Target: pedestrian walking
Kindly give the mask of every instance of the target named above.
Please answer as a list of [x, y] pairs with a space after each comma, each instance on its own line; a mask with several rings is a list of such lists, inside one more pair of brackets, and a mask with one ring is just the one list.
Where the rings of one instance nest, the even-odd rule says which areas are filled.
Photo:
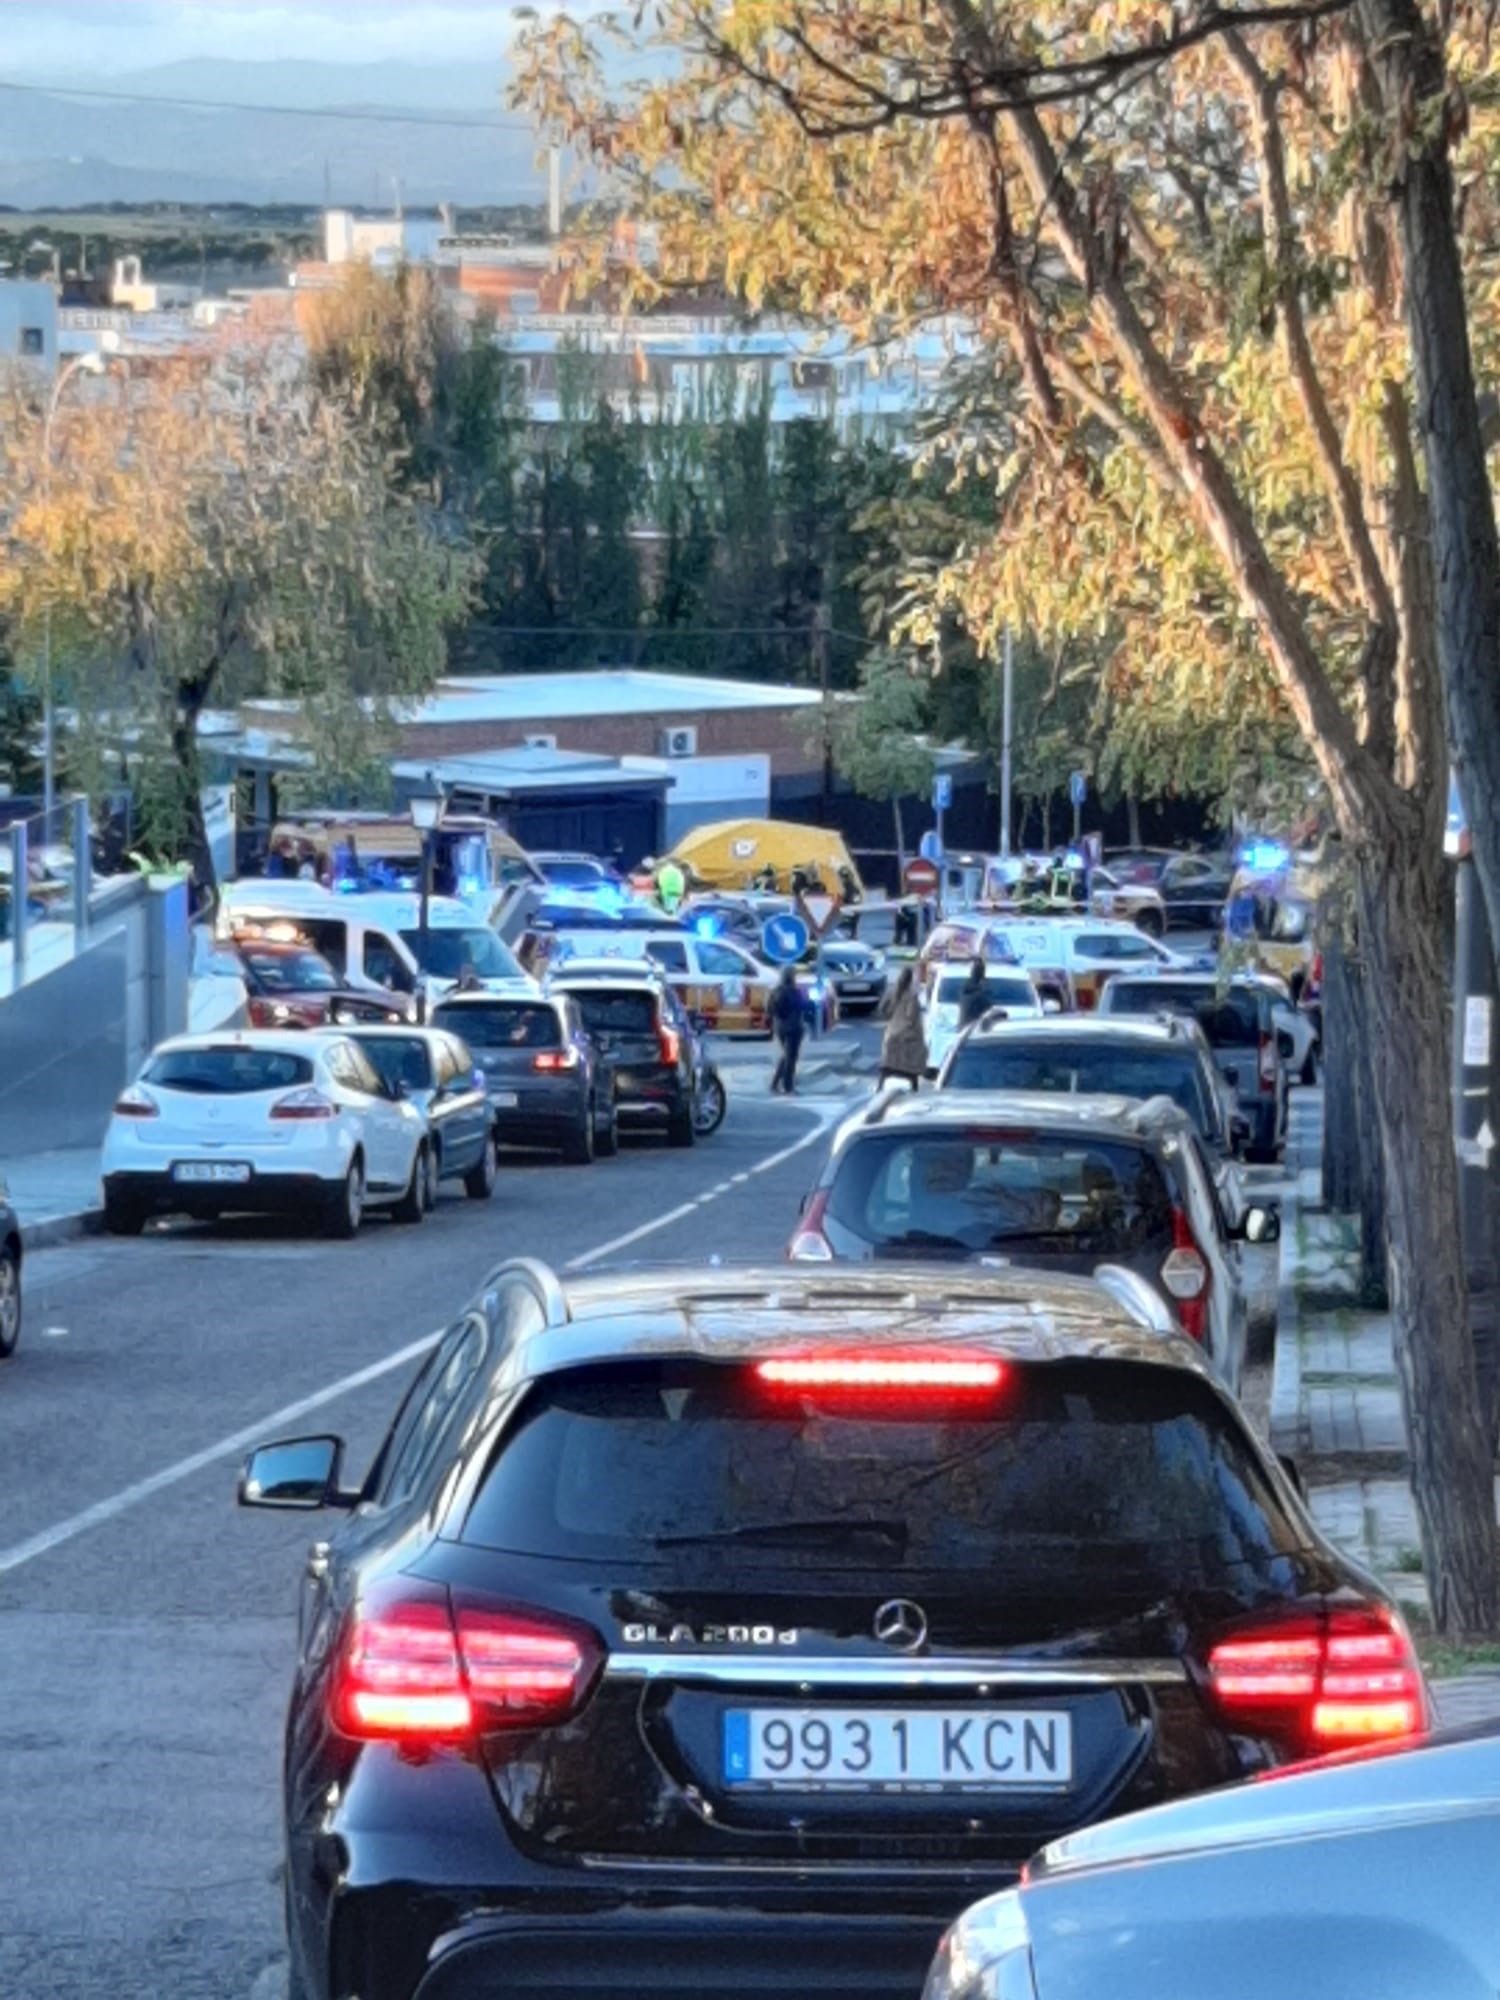
[[976, 955], [960, 993], [958, 1024], [960, 1031], [980, 1020], [988, 1010], [987, 989], [987, 968], [983, 959]]
[[903, 967], [884, 1007], [886, 1022], [880, 1054], [880, 1083], [900, 1078], [908, 1081], [912, 1090], [917, 1090], [927, 1068], [927, 1050], [921, 1004], [913, 967]]
[[794, 968], [790, 965], [783, 967], [772, 1001], [771, 1018], [781, 1053], [771, 1084], [771, 1093], [794, 1094], [797, 1066], [808, 1022], [808, 1003], [797, 982]]

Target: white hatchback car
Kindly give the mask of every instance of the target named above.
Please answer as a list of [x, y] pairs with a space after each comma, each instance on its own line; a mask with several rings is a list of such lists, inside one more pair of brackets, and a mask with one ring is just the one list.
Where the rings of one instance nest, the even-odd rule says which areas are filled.
[[367, 1206], [386, 1206], [400, 1222], [421, 1222], [432, 1196], [427, 1119], [397, 1088], [387, 1087], [362, 1049], [348, 1037], [330, 1033], [251, 1031], [224, 1035], [177, 1038], [161, 1044], [117, 1102], [104, 1140], [102, 1166], [105, 1228], [114, 1235], [137, 1235], [152, 1214], [175, 1213], [210, 1219], [228, 1213], [285, 1213], [308, 1217], [332, 1237], [354, 1236]]

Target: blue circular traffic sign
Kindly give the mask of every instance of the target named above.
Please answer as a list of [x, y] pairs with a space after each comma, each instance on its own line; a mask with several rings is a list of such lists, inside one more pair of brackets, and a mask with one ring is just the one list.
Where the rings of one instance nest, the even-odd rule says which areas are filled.
[[795, 963], [803, 957], [809, 948], [810, 936], [808, 925], [798, 914], [788, 911], [767, 918], [761, 930], [761, 954], [771, 964], [782, 965]]

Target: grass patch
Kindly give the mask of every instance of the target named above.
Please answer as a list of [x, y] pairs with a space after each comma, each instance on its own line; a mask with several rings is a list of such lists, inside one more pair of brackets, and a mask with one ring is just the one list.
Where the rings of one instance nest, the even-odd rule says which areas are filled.
[[1393, 1561], [1389, 1565], [1390, 1569], [1399, 1574], [1420, 1574], [1423, 1569], [1423, 1561], [1421, 1549], [1412, 1545], [1403, 1545], [1396, 1550]]
[[1441, 1639], [1430, 1635], [1418, 1637], [1417, 1649], [1426, 1673], [1434, 1679], [1454, 1678], [1489, 1668], [1500, 1668], [1500, 1643], [1492, 1641], [1476, 1641], [1470, 1642]]

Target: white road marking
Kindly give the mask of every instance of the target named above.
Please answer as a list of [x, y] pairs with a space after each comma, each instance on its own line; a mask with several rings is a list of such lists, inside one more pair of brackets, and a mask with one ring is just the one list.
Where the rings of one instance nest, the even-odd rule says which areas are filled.
[[753, 1175], [772, 1170], [819, 1141], [837, 1115], [833, 1110], [818, 1110], [817, 1123], [794, 1143], [770, 1155], [723, 1185], [621, 1236], [569, 1260], [565, 1270], [583, 1270], [622, 1249], [692, 1214], [696, 1209], [709, 1205], [734, 1187], [748, 1181]]
[[53, 1339], [60, 1339], [68, 1336], [68, 1328], [60, 1325], [46, 1326], [42, 1331], [44, 1338]]
[[[243, 1452], [301, 1418], [401, 1368], [433, 1348], [441, 1334], [436, 1331], [269, 1414], [6, 1549], [0, 1549], [0, 1576], [14, 1571], [216, 1463]], [[566, 1270], [582, 1270], [634, 1242], [671, 1226], [717, 1196], [717, 1192], [680, 1206], [615, 1239], [569, 1260]], [[741, 1181], [773, 1169], [821, 1140], [838, 1113], [832, 1108], [818, 1114], [818, 1122], [800, 1139], [761, 1160], [736, 1179]]]
[[0, 1576], [14, 1570], [213, 1464], [269, 1438], [286, 1425], [403, 1366], [431, 1348], [440, 1336], [435, 1332], [292, 1403], [92, 1505], [0, 1553]]

